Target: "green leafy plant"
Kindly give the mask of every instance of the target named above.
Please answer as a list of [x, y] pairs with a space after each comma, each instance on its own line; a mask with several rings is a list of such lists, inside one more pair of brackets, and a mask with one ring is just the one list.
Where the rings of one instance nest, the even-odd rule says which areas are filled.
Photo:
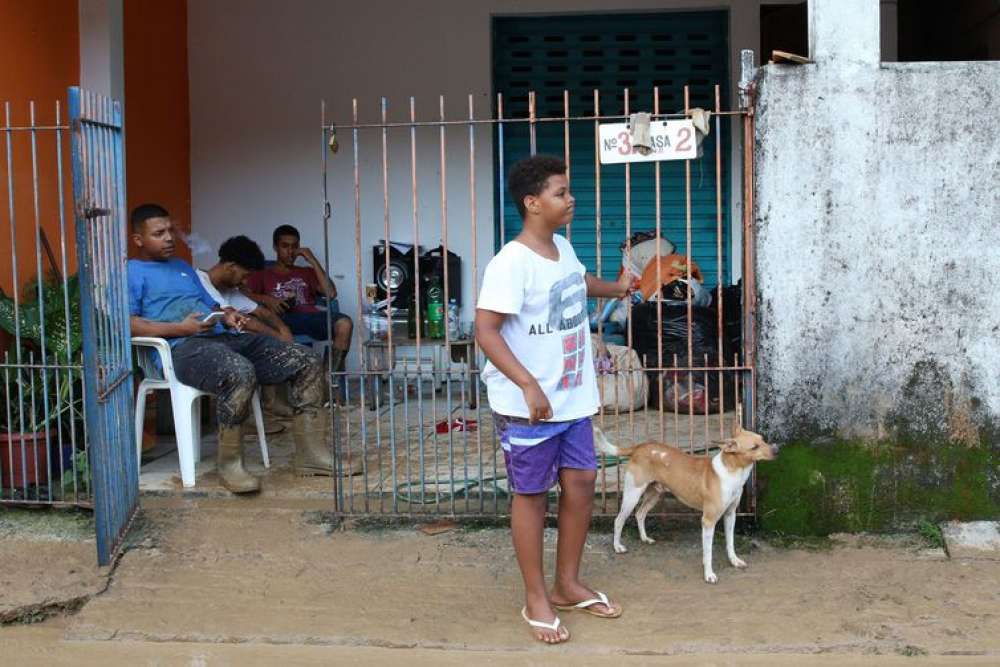
[[43, 357], [48, 365], [67, 366], [79, 362], [82, 334], [79, 281], [76, 275], [69, 277], [65, 284], [57, 275], [51, 274], [42, 281], [33, 278], [24, 287], [18, 304], [0, 289], [0, 328], [12, 335], [19, 335], [23, 348], [5, 354], [4, 366], [0, 371], [0, 399], [5, 407], [0, 407], [0, 431], [14, 433], [32, 433], [48, 430], [68, 420], [68, 426], [72, 428], [75, 421], [82, 420], [82, 387], [76, 374], [68, 368], [25, 368], [24, 363], [41, 364]]
[[922, 518], [917, 525], [917, 531], [921, 536], [930, 546], [938, 548], [944, 548], [945, 542], [941, 529], [937, 524]]
[[8, 367], [0, 368], [0, 433], [27, 434], [47, 431], [61, 425], [72, 429], [78, 420], [82, 420], [83, 398], [79, 383], [74, 387], [74, 380], [67, 369], [51, 369], [45, 370]]
[[[17, 302], [0, 289], [0, 329], [20, 339], [21, 347], [5, 351], [0, 368], [0, 434], [20, 435], [54, 432], [58, 435], [52, 442], [64, 443], [57, 449], [63, 449], [74, 440], [73, 433], [79, 434], [77, 442], [83, 443], [83, 387], [80, 372], [71, 368], [81, 363], [82, 333], [79, 280], [75, 275], [63, 282], [57, 275], [51, 275], [40, 281], [32, 280], [25, 285]], [[87, 452], [82, 450], [72, 453], [77, 465], [65, 471], [55, 490], [56, 494], [70, 494], [89, 489], [89, 469]], [[52, 451], [49, 456], [62, 457], [62, 451]]]
[[66, 286], [56, 275], [51, 275], [40, 282], [36, 279], [29, 281], [22, 291], [22, 297], [16, 305], [14, 299], [0, 289], [0, 327], [12, 335], [18, 332], [24, 344], [40, 358], [43, 350], [52, 361], [60, 363], [69, 363], [76, 358], [82, 346], [82, 333], [79, 277], [75, 275], [67, 279]]
[[63, 499], [70, 498], [77, 494], [88, 495], [90, 490], [90, 478], [89, 457], [87, 451], [81, 450], [76, 452], [74, 464], [68, 467], [63, 474], [60, 485], [59, 494]]

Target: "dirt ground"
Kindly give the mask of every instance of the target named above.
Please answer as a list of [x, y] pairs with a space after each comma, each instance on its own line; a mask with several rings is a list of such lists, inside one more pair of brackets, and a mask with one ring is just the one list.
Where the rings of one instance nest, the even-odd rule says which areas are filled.
[[[131, 546], [112, 573], [86, 568], [96, 583], [81, 609], [34, 624], [0, 627], [0, 653], [10, 660], [41, 659], [53, 664], [388, 664], [404, 659], [413, 665], [490, 664], [606, 664], [609, 656], [624, 664], [730, 665], [865, 664], [996, 664], [1000, 656], [1000, 561], [951, 560], [916, 537], [844, 537], [822, 545], [782, 544], [743, 537], [737, 547], [751, 568], [738, 572], [726, 564], [720, 534], [715, 555], [718, 585], [701, 582], [699, 535], [690, 527], [653, 522], [654, 545], [639, 545], [634, 529], [626, 533], [627, 555], [614, 555], [608, 530], [596, 530], [586, 545], [585, 580], [625, 604], [626, 614], [616, 622], [568, 613], [562, 615], [573, 636], [565, 646], [547, 647], [533, 642], [520, 617], [520, 582], [506, 530], [460, 528], [429, 537], [409, 525], [392, 529], [337, 525], [317, 501], [264, 499], [148, 498]], [[0, 605], [11, 605], [9, 582], [20, 580], [30, 588], [56, 576], [55, 565], [23, 569], [4, 552]], [[555, 532], [546, 533], [550, 562], [554, 556]]]

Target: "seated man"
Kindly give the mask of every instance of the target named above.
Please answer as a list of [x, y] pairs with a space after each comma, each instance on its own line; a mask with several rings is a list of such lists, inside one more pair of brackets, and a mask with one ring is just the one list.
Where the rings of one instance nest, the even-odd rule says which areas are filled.
[[[316, 307], [316, 295], [324, 295], [329, 299], [335, 299], [338, 291], [311, 250], [300, 246], [300, 236], [297, 229], [289, 225], [281, 225], [273, 231], [273, 245], [278, 259], [274, 265], [253, 273], [247, 279], [248, 294], [251, 298], [273, 310], [291, 330], [293, 334], [303, 334], [320, 341], [329, 340], [328, 316], [333, 325], [333, 337], [331, 365], [334, 371], [342, 371], [345, 357], [349, 349], [353, 327], [351, 319], [343, 313], [327, 313]], [[294, 265], [299, 256], [309, 264], [308, 268]]]
[[[288, 343], [293, 343], [293, 335], [278, 315], [268, 308], [257, 303], [246, 296], [240, 289], [251, 272], [262, 269], [265, 264], [264, 256], [258, 245], [246, 236], [237, 236], [229, 239], [220, 246], [218, 262], [208, 270], [197, 269], [196, 273], [206, 291], [222, 308], [233, 308], [248, 317], [244, 330], [272, 336]], [[281, 397], [284, 392], [278, 393], [278, 385], [263, 385], [261, 389], [261, 403], [265, 414], [274, 417], [285, 418], [294, 416], [294, 412]], [[271, 435], [284, 429], [273, 423], [268, 426], [267, 434]]]
[[234, 309], [227, 309], [221, 318], [205, 322], [205, 315], [219, 310], [219, 304], [205, 291], [190, 265], [174, 256], [174, 227], [167, 211], [157, 204], [143, 204], [131, 214], [131, 237], [139, 256], [127, 262], [131, 334], [166, 338], [171, 346], [173, 364], [179, 381], [217, 396], [218, 433], [218, 471], [223, 485], [235, 494], [260, 490], [259, 480], [244, 469], [242, 454], [242, 426], [251, 413], [251, 400], [258, 383], [273, 384], [289, 381], [290, 402], [296, 413], [294, 418], [295, 470], [298, 475], [333, 474], [327, 420], [323, 408], [323, 371], [321, 361], [307, 349], [267, 336], [243, 331], [247, 318]]
[[206, 291], [223, 308], [232, 308], [249, 317], [244, 327], [245, 331], [273, 336], [287, 343], [292, 343], [292, 334], [290, 330], [274, 312], [250, 299], [240, 289], [249, 273], [264, 268], [264, 257], [258, 245], [248, 237], [240, 235], [230, 238], [221, 245], [219, 251], [219, 261], [207, 270], [197, 269], [196, 273]]

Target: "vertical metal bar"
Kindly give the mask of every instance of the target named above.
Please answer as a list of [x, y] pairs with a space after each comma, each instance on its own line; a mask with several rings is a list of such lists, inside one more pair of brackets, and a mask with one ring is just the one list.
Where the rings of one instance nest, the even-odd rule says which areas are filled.
[[[329, 421], [331, 429], [331, 443], [334, 462], [332, 480], [335, 510], [343, 510], [343, 499], [341, 482], [342, 464], [339, 448], [340, 443], [337, 414], [337, 399], [332, 390], [333, 381], [336, 377], [332, 361], [332, 354], [328, 354], [325, 377], [330, 394], [329, 407]], [[326, 122], [326, 104], [323, 98], [321, 105], [321, 187], [323, 202], [321, 215], [323, 234], [324, 269], [327, 276], [331, 276], [329, 226], [332, 214], [328, 193], [328, 130]], [[332, 313], [328, 307], [326, 313], [327, 335], [327, 346], [332, 349], [333, 329], [333, 320]], [[345, 362], [345, 372], [337, 384], [343, 383], [343, 390], [346, 401], [348, 379]], [[364, 323], [358, 323], [360, 327]]]
[[[352, 130], [352, 146], [355, 216], [355, 270], [358, 277], [357, 294], [357, 321], [361, 326], [356, 327], [359, 349], [365, 349], [363, 318], [364, 291], [362, 277], [361, 252], [361, 209], [359, 155], [358, 118], [358, 107], [357, 98], [352, 98], [352, 119], [355, 126]], [[367, 437], [364, 411], [367, 406], [362, 399], [361, 417], [362, 471], [365, 491], [363, 498], [365, 511], [369, 512], [369, 503], [367, 467]], [[368, 361], [366, 353], [362, 358], [362, 370], [363, 376], [361, 395], [363, 400], [370, 376], [365, 373], [368, 369]], [[349, 466], [350, 468], [351, 449], [349, 444], [348, 451]], [[351, 503], [353, 512], [353, 485]]]
[[[410, 374], [410, 359], [404, 359], [403, 377], [404, 381], [402, 394], [403, 396], [403, 416], [405, 440], [405, 456], [406, 480], [405, 484], [406, 492], [407, 514], [412, 516], [413, 512], [412, 471], [411, 458], [411, 447], [409, 413], [409, 391], [411, 379]], [[394, 494], [398, 493], [398, 487], [395, 488]], [[417, 380], [417, 386], [419, 390], [419, 380]]]
[[[129, 329], [129, 314], [127, 296], [127, 276], [124, 269], [127, 256], [126, 233], [126, 221], [127, 213], [124, 139], [122, 134], [123, 118], [121, 103], [114, 102], [115, 148], [113, 155], [115, 163], [116, 225], [115, 237], [118, 242], [118, 252], [115, 259], [118, 278], [117, 284], [120, 306], [118, 310], [120, 325], [119, 331], [121, 343], [120, 373], [131, 373], [133, 366]], [[138, 462], [134, 454], [135, 432], [133, 414], [133, 383], [123, 381], [116, 390], [119, 403], [117, 413], [120, 423], [118, 431], [122, 443], [118, 450], [126, 471], [129, 515], [125, 517], [121, 535], [123, 536], [138, 505], [139, 483]]]
[[[55, 137], [57, 180], [57, 197], [60, 244], [61, 272], [63, 292], [63, 313], [65, 324], [65, 342], [66, 352], [63, 361], [67, 367], [65, 381], [68, 386], [70, 443], [73, 455], [70, 464], [72, 469], [74, 501], [79, 501], [76, 430], [75, 423], [75, 390], [72, 369], [69, 367], [73, 364], [72, 341], [72, 324], [69, 301], [69, 269], [67, 254], [62, 156], [61, 101], [57, 100], [55, 104], [55, 122], [56, 126]], [[59, 456], [61, 477], [65, 475], [62, 456]]]
[[[631, 249], [631, 162], [626, 162], [624, 166], [625, 208], [625, 256], [630, 257]], [[626, 295], [626, 344], [629, 348], [633, 346], [632, 308]], [[629, 407], [629, 427], [630, 441], [635, 442], [634, 407], [630, 400]], [[630, 113], [630, 88], [624, 87], [624, 114], [627, 120]], [[626, 376], [631, 390], [631, 373]], [[620, 465], [615, 470], [620, 470]]]
[[[691, 283], [692, 239], [691, 173], [691, 167], [690, 160], [685, 160], [685, 205], [686, 249], [686, 321], [687, 343], [687, 367], [694, 368], [692, 327], [693, 321], [693, 312]], [[689, 444], [693, 446], [694, 434], [694, 404], [692, 400], [694, 387], [693, 372], [687, 372], [688, 384]], [[684, 112], [686, 117], [690, 115], [689, 100], [689, 85], [684, 85]]]
[[[21, 439], [22, 451], [22, 465], [24, 469], [24, 490], [25, 498], [28, 499], [28, 476], [26, 468], [26, 462], [23, 449], [26, 435], [30, 440], [34, 474], [35, 500], [41, 500], [38, 496], [39, 474], [38, 442], [32, 434], [37, 434], [40, 426], [37, 421], [36, 388], [35, 376], [36, 372], [34, 350], [29, 350], [29, 366], [27, 370], [27, 375], [29, 379], [30, 394], [30, 434], [23, 434]], [[22, 430], [25, 425], [22, 423]]]
[[[41, 364], [43, 368], [40, 372], [43, 395], [44, 436], [46, 451], [49, 455], [52, 451], [51, 434], [51, 417], [49, 401], [48, 358], [44, 290], [44, 277], [42, 267], [42, 238], [39, 195], [37, 142], [37, 133], [34, 101], [29, 101], [29, 108], [32, 185], [33, 216], [35, 239], [36, 278], [37, 282], [36, 288], [40, 327], [40, 346]], [[46, 468], [46, 485], [49, 501], [53, 501], [52, 488], [51, 463]], [[58, 457], [61, 465], [61, 450]]]
[[[655, 195], [655, 218], [656, 250], [655, 254], [656, 268], [656, 309], [657, 369], [659, 416], [659, 441], [665, 441], [664, 426], [664, 388], [662, 322], [662, 259], [660, 251], [660, 242], [662, 237], [661, 164], [657, 160], [654, 164]], [[659, 87], [654, 85], [653, 94], [653, 108], [654, 116], [658, 116], [660, 112], [660, 102]], [[645, 267], [639, 267], [641, 271]]]
[[[477, 217], [475, 131], [474, 95], [468, 94], [468, 113], [470, 122], [468, 127], [469, 149], [469, 174], [472, 282], [471, 298], [474, 304], [478, 294], [478, 240]], [[483, 466], [482, 445], [479, 425], [481, 421], [477, 419], [475, 442], [478, 456], [478, 489], [480, 501], [480, 513], [483, 507]], [[475, 338], [471, 345], [466, 346], [466, 363], [470, 370], [475, 367], [475, 361], [478, 350]], [[466, 428], [465, 477], [468, 484], [468, 421], [466, 418]], [[463, 412], [468, 405], [463, 383], [463, 391], [462, 396]], [[469, 512], [470, 494], [466, 492], [466, 512]], [[469, 386], [469, 400], [475, 387]], [[478, 382], [478, 378], [470, 378], [472, 382]], [[460, 318], [459, 325], [463, 326]]]
[[[563, 95], [563, 114], [564, 161], [566, 166], [566, 171], [567, 185], [572, 191], [571, 172], [572, 174], [570, 150], [569, 99], [569, 91], [564, 88]], [[566, 226], [566, 237], [569, 242], [572, 238], [572, 221]]]
[[439, 130], [441, 209], [441, 224], [444, 286], [443, 284], [444, 308], [444, 342], [443, 353], [445, 358], [443, 364], [445, 374], [446, 410], [445, 420], [448, 424], [447, 432], [448, 440], [449, 484], [450, 507], [451, 513], [455, 514], [455, 496], [454, 475], [455, 471], [453, 431], [450, 426], [452, 411], [451, 401], [450, 336], [447, 324], [448, 309], [450, 308], [448, 235], [447, 191], [446, 131], [445, 120], [445, 100], [443, 94], [439, 98], [439, 111], [441, 124]]
[[498, 165], [497, 176], [498, 181], [497, 190], [499, 201], [498, 211], [499, 215], [500, 239], [500, 247], [507, 241], [505, 225], [504, 184], [505, 180], [504, 137], [503, 98], [502, 93], [497, 93], [497, 137], [498, 141], [497, 148]]
[[421, 348], [423, 318], [422, 314], [420, 264], [419, 260], [420, 232], [418, 221], [418, 210], [415, 103], [414, 97], [410, 96], [410, 157], [412, 224], [414, 243], [413, 261], [414, 265], [414, 295], [416, 334], [415, 356], [416, 360], [418, 436], [418, 466], [420, 474], [420, 504], [424, 504], [426, 491], [424, 471], [425, 467], [425, 443], [423, 423], [422, 361]]
[[16, 235], [16, 216], [14, 192], [14, 176], [10, 105], [8, 100], [4, 103], [5, 111], [5, 130], [8, 206], [8, 219], [10, 227], [11, 254], [12, 298], [14, 305], [14, 351], [16, 367], [18, 403], [18, 423], [24, 425], [24, 402], [23, 385], [20, 380], [22, 357], [22, 347], [20, 320], [20, 290], [17, 257], [18, 253]]
[[[13, 456], [14, 448], [14, 442], [13, 433], [11, 429], [12, 420], [11, 401], [7, 399], [5, 407], [7, 428], [6, 433], [9, 444], [7, 455], [8, 457], [7, 468], [10, 472], [9, 481], [10, 479], [10, 494], [13, 499], [15, 490], [14, 477], [14, 460]], [[10, 398], [10, 363], [9, 352], [4, 349], [4, 384], [5, 390], [4, 395]], [[15, 367], [15, 384], [19, 379], [19, 368]], [[0, 492], [2, 492], [2, 482], [0, 482]]]
[[[383, 391], [379, 390], [374, 393], [375, 415], [375, 446], [377, 477], [377, 483], [379, 512], [384, 514], [384, 475], [382, 461], [382, 421], [381, 416], [382, 412], [381, 399]], [[388, 375], [391, 376], [392, 370], [392, 362], [390, 357], [387, 363]]]
[[680, 379], [677, 371], [678, 363], [678, 358], [676, 353], [672, 353], [672, 361], [674, 370], [671, 377], [671, 389], [673, 396], [673, 413], [674, 419], [673, 438], [675, 443], [680, 444], [679, 433], [679, 395]]
[[703, 445], [706, 451], [710, 442], [709, 429], [709, 420], [711, 401], [711, 391], [709, 381], [709, 360], [707, 351], [703, 356], [703, 367], [705, 368], [703, 380], [704, 380], [705, 396], [704, 425], [704, 438]]
[[528, 91], [529, 132], [530, 154], [533, 157], [537, 152], [536, 125], [536, 95], [534, 91]]
[[[594, 156], [595, 219], [596, 275], [599, 279], [602, 274], [601, 229], [601, 177], [600, 154], [600, 92], [596, 87], [593, 91], [593, 106]], [[601, 509], [602, 513], [607, 513], [607, 466], [602, 457], [600, 465], [600, 481]], [[600, 426], [604, 428], [604, 411], [602, 406], [599, 413]], [[597, 299], [597, 312], [601, 312], [603, 304], [603, 299]], [[598, 324], [598, 337], [602, 335], [602, 325], [599, 317]]]
[[[716, 116], [714, 120], [716, 200], [716, 225], [717, 293], [716, 297], [717, 325], [717, 354], [718, 364], [721, 369], [725, 364], [723, 342], [725, 334], [724, 325], [724, 297], [723, 292], [724, 262], [722, 248], [724, 239], [722, 209], [721, 125], [724, 118], [720, 115], [721, 109], [721, 101], [720, 86], [716, 83], [714, 90]], [[719, 439], [724, 438], [721, 415], [725, 412], [724, 372], [720, 369], [718, 373], [719, 423]]]
[[749, 416], [749, 425], [755, 424], [756, 407], [755, 380], [756, 358], [756, 324], [754, 318], [756, 311], [755, 260], [755, 242], [753, 225], [755, 188], [754, 183], [754, 138], [753, 91], [751, 87], [750, 94], [751, 104], [744, 114], [744, 246], [745, 257], [743, 270], [744, 282], [744, 321], [745, 325], [744, 362], [750, 369], [751, 381], [745, 389], [748, 394]]
[[[395, 417], [394, 372], [395, 361], [393, 341], [393, 310], [392, 301], [393, 297], [391, 279], [389, 278], [390, 258], [390, 215], [388, 177], [389, 167], [387, 115], [387, 100], [382, 96], [380, 106], [382, 127], [381, 132], [381, 160], [383, 199], [384, 253], [386, 277], [386, 293], [388, 304], [386, 311], [388, 323], [387, 342], [388, 370], [389, 431], [390, 445], [393, 512], [398, 512], [396, 456], [395, 447]], [[379, 457], [380, 478], [382, 473], [381, 447], [379, 447]], [[385, 494], [380, 492], [380, 507]]]

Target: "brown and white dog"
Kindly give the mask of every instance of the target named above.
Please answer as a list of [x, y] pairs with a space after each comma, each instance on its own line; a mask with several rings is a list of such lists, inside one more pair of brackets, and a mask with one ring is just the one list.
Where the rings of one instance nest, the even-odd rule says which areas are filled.
[[645, 532], [645, 517], [667, 490], [685, 505], [702, 511], [702, 536], [704, 579], [708, 583], [717, 583], [717, 577], [712, 568], [712, 552], [715, 527], [720, 518], [724, 518], [727, 555], [733, 567], [746, 568], [747, 564], [736, 555], [734, 547], [734, 530], [737, 510], [744, 486], [756, 462], [774, 460], [778, 447], [767, 444], [759, 434], [743, 429], [737, 424], [731, 438], [721, 442], [721, 451], [713, 457], [696, 457], [664, 443], [650, 442], [626, 448], [619, 448], [610, 443], [601, 431], [595, 427], [595, 442], [601, 451], [612, 456], [626, 456], [630, 459], [625, 472], [620, 511], [614, 523], [614, 550], [624, 554], [627, 550], [621, 542], [621, 532], [626, 521], [641, 500], [636, 516], [641, 540], [645, 543], [655, 542]]

